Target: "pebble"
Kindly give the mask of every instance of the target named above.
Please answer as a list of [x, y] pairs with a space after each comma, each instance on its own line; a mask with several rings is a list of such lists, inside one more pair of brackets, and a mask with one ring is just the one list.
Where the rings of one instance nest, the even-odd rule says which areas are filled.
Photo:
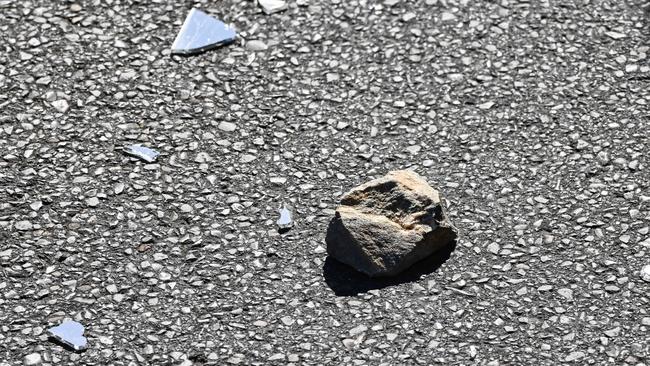
[[40, 365], [42, 362], [42, 358], [40, 354], [38, 353], [33, 353], [26, 355], [23, 360], [23, 364], [26, 366]]
[[249, 163], [255, 160], [256, 160], [256, 156], [248, 154], [244, 154], [240, 157], [239, 161], [242, 163]]
[[568, 300], [572, 300], [573, 298], [573, 292], [571, 289], [567, 288], [562, 288], [557, 290], [557, 292], [563, 297]]
[[453, 13], [447, 12], [443, 12], [441, 15], [441, 20], [444, 21], [448, 21], [455, 20], [456, 18], [456, 17]]
[[223, 121], [221, 122], [220, 122], [218, 126], [219, 130], [226, 132], [232, 132], [236, 130], [237, 129], [237, 125], [231, 122]]
[[246, 49], [253, 51], [264, 51], [268, 49], [268, 47], [263, 41], [257, 40], [251, 40], [246, 43]]
[[27, 231], [32, 229], [33, 228], [33, 224], [29, 221], [25, 220], [23, 220], [15, 223], [14, 228], [20, 231]]
[[646, 282], [650, 282], [650, 264], [647, 264], [641, 269], [640, 274], [641, 279]]
[[68, 111], [69, 107], [69, 105], [67, 101], [63, 99], [61, 100], [59, 100], [51, 102], [52, 106], [58, 111], [62, 113], [64, 113]]

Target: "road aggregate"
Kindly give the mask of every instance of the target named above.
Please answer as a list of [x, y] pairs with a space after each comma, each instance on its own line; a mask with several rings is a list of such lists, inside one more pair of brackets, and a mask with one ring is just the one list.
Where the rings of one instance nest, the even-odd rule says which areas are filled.
[[[289, 1], [287, 10], [267, 16], [253, 1], [0, 0], [0, 365], [493, 365], [646, 365], [650, 363], [650, 175], [648, 171], [650, 151], [650, 3], [637, 0], [485, 0]], [[397, 169], [413, 169], [442, 193], [449, 217], [460, 233], [454, 248], [394, 279], [369, 280], [326, 256], [325, 233], [341, 195], [354, 186]], [[234, 43], [194, 56], [172, 56], [170, 47], [188, 12], [193, 6], [235, 27], [239, 36]], [[89, 348], [77, 353], [49, 339], [47, 330], [68, 318], [83, 324]], [[151, 164], [124, 153], [124, 147], [137, 144], [161, 153]], [[279, 207], [291, 208], [292, 228], [278, 233]]]

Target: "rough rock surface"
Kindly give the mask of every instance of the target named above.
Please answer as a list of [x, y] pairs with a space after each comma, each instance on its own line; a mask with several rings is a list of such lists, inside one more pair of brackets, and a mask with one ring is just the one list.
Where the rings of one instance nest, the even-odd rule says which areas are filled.
[[425, 180], [415, 172], [404, 170], [390, 172], [384, 177], [370, 181], [353, 189], [344, 195], [334, 217], [329, 226], [326, 238], [328, 254], [341, 262], [345, 263], [370, 276], [390, 276], [398, 274], [417, 262], [429, 256], [456, 238], [456, 232], [445, 216], [438, 191], [429, 186]]

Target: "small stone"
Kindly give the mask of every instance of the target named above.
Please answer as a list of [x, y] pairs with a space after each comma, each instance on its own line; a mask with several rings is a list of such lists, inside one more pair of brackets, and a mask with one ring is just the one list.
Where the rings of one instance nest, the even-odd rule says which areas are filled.
[[257, 0], [257, 1], [259, 5], [266, 14], [271, 14], [282, 11], [287, 9], [287, 3], [283, 0]]
[[488, 245], [487, 250], [491, 253], [497, 255], [500, 249], [500, 248], [499, 244], [493, 242]]
[[615, 328], [608, 330], [604, 331], [604, 334], [611, 338], [613, 338], [619, 336], [621, 329], [620, 327], [615, 327]]
[[290, 354], [288, 357], [288, 361], [290, 362], [294, 362], [294, 363], [299, 361], [299, 355], [295, 354]]
[[406, 148], [406, 149], [409, 153], [413, 155], [417, 155], [420, 151], [421, 150], [421, 146], [419, 145], [412, 145]]
[[456, 18], [456, 17], [453, 13], [447, 12], [443, 12], [441, 15], [441, 20], [444, 21], [448, 21], [455, 20]]
[[326, 76], [326, 81], [329, 83], [336, 81], [338, 81], [340, 78], [339, 74], [335, 73], [327, 73]]
[[570, 362], [579, 360], [585, 357], [585, 353], [584, 352], [576, 351], [568, 355], [565, 360], [566, 362]]
[[224, 121], [223, 121], [219, 123], [218, 128], [223, 131], [226, 132], [232, 132], [236, 130], [237, 129], [237, 125], [233, 123]]
[[650, 264], [647, 264], [641, 269], [640, 274], [642, 280], [646, 282], [650, 282]]
[[251, 40], [246, 43], [246, 49], [253, 51], [264, 51], [268, 49], [268, 47], [263, 41], [257, 40]]
[[285, 316], [280, 319], [283, 324], [287, 326], [289, 326], [295, 323], [295, 321], [292, 317], [288, 316]]
[[42, 364], [42, 359], [40, 354], [38, 353], [33, 353], [26, 355], [23, 360], [23, 364], [27, 366], [38, 365]]
[[25, 220], [20, 221], [16, 222], [14, 226], [16, 230], [23, 231], [27, 231], [32, 229], [33, 228], [33, 224], [29, 221]]
[[572, 300], [573, 298], [573, 292], [571, 289], [567, 288], [562, 288], [557, 291], [562, 297], [563, 297], [568, 300]]
[[244, 154], [240, 157], [239, 161], [242, 163], [248, 163], [254, 161], [256, 158], [256, 156], [248, 154]]
[[492, 108], [492, 106], [496, 103], [489, 101], [478, 105], [478, 108], [484, 110], [486, 110]]
[[408, 22], [415, 18], [416, 18], [416, 14], [412, 12], [406, 12], [402, 17], [402, 18], [404, 22]]
[[115, 194], [121, 194], [124, 190], [125, 186], [124, 183], [119, 183], [115, 184], [113, 189]]
[[626, 37], [626, 35], [625, 34], [613, 31], [609, 31], [604, 33], [611, 38], [616, 40], [621, 39]]
[[276, 185], [283, 185], [285, 182], [286, 184], [287, 179], [283, 177], [272, 177], [268, 180], [270, 180], [270, 182]]
[[60, 99], [62, 100], [59, 100], [51, 102], [51, 105], [58, 111], [62, 113], [63, 113], [67, 112], [69, 108], [69, 104], [68, 103], [65, 99]]
[[364, 325], [360, 325], [354, 328], [353, 328], [349, 331], [349, 335], [352, 337], [354, 337], [368, 330], [368, 327]]
[[96, 197], [91, 197], [86, 200], [87, 205], [91, 207], [95, 207], [98, 206], [99, 202], [99, 199]]
[[445, 215], [439, 193], [415, 172], [403, 170], [390, 172], [385, 176], [363, 184], [346, 193], [341, 199], [341, 203], [329, 225], [326, 237], [328, 254], [335, 259], [349, 265], [370, 276], [393, 276], [405, 270], [415, 263], [431, 255], [439, 249], [451, 243], [456, 237], [456, 231]]

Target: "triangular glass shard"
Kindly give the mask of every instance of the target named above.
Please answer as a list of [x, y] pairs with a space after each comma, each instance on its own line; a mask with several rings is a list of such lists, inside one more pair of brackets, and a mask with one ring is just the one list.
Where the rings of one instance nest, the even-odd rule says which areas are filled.
[[87, 346], [87, 340], [84, 336], [84, 326], [75, 321], [67, 320], [59, 325], [51, 328], [48, 331], [53, 338], [77, 351], [84, 350]]
[[282, 11], [287, 9], [287, 5], [286, 1], [282, 0], [257, 0], [258, 3], [262, 9], [266, 14], [270, 14]]
[[292, 216], [290, 211], [284, 206], [280, 210], [279, 212], [280, 216], [277, 222], [278, 227], [282, 230], [286, 230], [290, 229], [293, 225]]
[[139, 145], [132, 145], [125, 148], [125, 152], [130, 155], [135, 156], [144, 160], [150, 163], [155, 161], [159, 157], [160, 153], [152, 149]]
[[172, 53], [177, 54], [196, 54], [221, 45], [229, 43], [235, 40], [236, 36], [236, 32], [233, 28], [203, 12], [194, 8], [190, 12], [184, 22], [172, 46]]

